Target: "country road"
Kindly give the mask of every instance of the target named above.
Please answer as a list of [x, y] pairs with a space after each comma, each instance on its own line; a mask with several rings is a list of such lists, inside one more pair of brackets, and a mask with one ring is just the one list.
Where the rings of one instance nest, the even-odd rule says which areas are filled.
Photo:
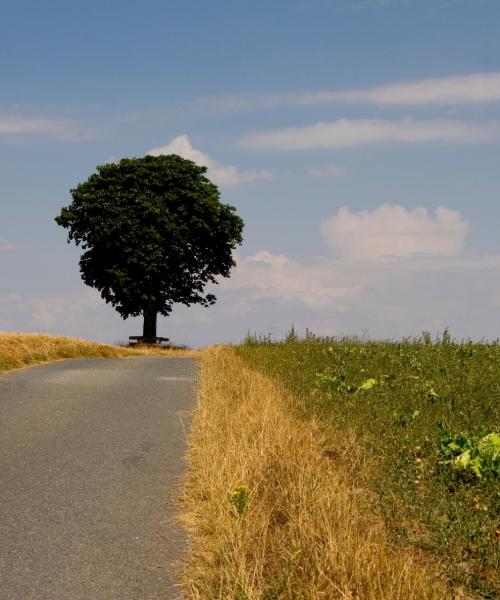
[[195, 359], [182, 357], [135, 357], [123, 359], [77, 359], [39, 366], [0, 376], [0, 600], [129, 600], [176, 599], [182, 597], [174, 576], [184, 542], [181, 527], [171, 522], [176, 509], [172, 501], [183, 472], [187, 424], [193, 405], [193, 384], [196, 373]]

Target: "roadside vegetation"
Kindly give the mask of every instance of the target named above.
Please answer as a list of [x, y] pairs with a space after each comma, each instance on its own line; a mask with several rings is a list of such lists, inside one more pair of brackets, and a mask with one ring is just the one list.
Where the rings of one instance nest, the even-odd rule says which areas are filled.
[[6, 333], [0, 332], [0, 374], [6, 371], [31, 365], [69, 358], [100, 357], [120, 357], [155, 354], [179, 354], [183, 355], [194, 353], [187, 350], [171, 348], [151, 347], [144, 346], [132, 348], [101, 344], [67, 337], [36, 334], [12, 333]]
[[[372, 342], [355, 339], [319, 339], [310, 334], [300, 341], [292, 330], [284, 342], [276, 343], [265, 337], [248, 337], [236, 351], [249, 367], [272, 377], [290, 395], [292, 413], [304, 420], [303, 428], [317, 421], [322, 429], [318, 439], [326, 439], [332, 461], [355, 475], [367, 487], [371, 505], [367, 514], [381, 517], [387, 525], [392, 541], [401, 548], [412, 548], [423, 556], [427, 562], [440, 565], [452, 584], [475, 597], [500, 598], [500, 343], [453, 342], [447, 331], [438, 341], [425, 332], [422, 338], [400, 342]], [[343, 440], [351, 438], [356, 449], [346, 452]], [[383, 593], [377, 597], [397, 597]]]
[[[398, 547], [390, 542], [384, 520], [372, 511], [377, 495], [368, 490], [359, 476], [366, 468], [366, 455], [350, 428], [338, 429], [334, 435], [326, 435], [317, 422], [294, 414], [295, 401], [274, 379], [256, 371], [249, 362], [273, 372], [272, 361], [277, 360], [297, 379], [303, 345], [270, 346], [253, 344], [239, 350], [247, 364], [230, 348], [213, 347], [201, 353], [197, 406], [189, 439], [188, 470], [182, 497], [182, 520], [191, 538], [183, 576], [185, 599], [277, 600], [282, 599], [414, 600], [451, 598], [448, 582], [436, 568], [413, 550]], [[283, 358], [286, 354], [295, 357], [290, 364]]]

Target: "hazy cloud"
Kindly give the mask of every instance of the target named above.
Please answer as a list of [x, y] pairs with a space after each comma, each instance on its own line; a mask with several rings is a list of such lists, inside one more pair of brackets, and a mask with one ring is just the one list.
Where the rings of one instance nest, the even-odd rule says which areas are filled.
[[283, 106], [309, 106], [336, 103], [412, 106], [464, 106], [500, 102], [500, 72], [491, 72], [456, 76], [452, 76], [391, 83], [366, 89], [336, 90], [227, 96], [199, 101], [205, 108], [219, 110], [240, 110], [261, 109]]
[[45, 138], [63, 141], [85, 140], [95, 137], [96, 131], [83, 127], [80, 123], [69, 119], [42, 117], [32, 117], [8, 115], [0, 116], [0, 140], [7, 139]]
[[[85, 329], [90, 327], [96, 312], [106, 307], [97, 290], [84, 288], [80, 294], [56, 295], [35, 295], [29, 298], [14, 291], [0, 296], [0, 330], [9, 330], [62, 333], [69, 335], [76, 335], [85, 336]], [[98, 337], [97, 330], [93, 336]]]
[[243, 147], [260, 149], [303, 150], [330, 148], [347, 148], [376, 143], [416, 143], [436, 141], [462, 143], [492, 141], [498, 137], [499, 129], [498, 124], [477, 124], [458, 121], [434, 120], [416, 121], [410, 118], [398, 121], [367, 119], [353, 120], [341, 119], [333, 122], [321, 122], [314, 125], [250, 133], [242, 137], [240, 143]]
[[273, 175], [268, 171], [264, 170], [256, 171], [243, 171], [233, 166], [220, 164], [206, 154], [194, 148], [191, 144], [188, 135], [182, 135], [175, 138], [165, 146], [151, 149], [148, 154], [154, 156], [170, 154], [176, 154], [208, 168], [208, 175], [214, 182], [223, 186], [230, 187], [265, 179], [270, 179]]
[[322, 232], [329, 246], [339, 251], [342, 256], [352, 259], [377, 260], [393, 257], [430, 256], [455, 256], [462, 251], [468, 228], [468, 223], [458, 212], [441, 207], [437, 208], [434, 217], [425, 207], [408, 210], [400, 206], [384, 205], [372, 211], [362, 211], [354, 214], [346, 207], [340, 209], [337, 215], [325, 221], [322, 225]]
[[362, 284], [358, 282], [343, 283], [340, 272], [331, 262], [323, 261], [307, 263], [292, 260], [283, 255], [275, 255], [265, 249], [255, 254], [239, 261], [230, 279], [222, 281], [222, 288], [230, 290], [247, 290], [246, 301], [268, 299], [274, 299], [283, 303], [296, 302], [313, 309], [329, 306], [345, 301], [361, 292], [363, 288]]
[[15, 245], [10, 242], [4, 239], [1, 239], [0, 237], [0, 252], [5, 251], [10, 251], [15, 249]]
[[[348, 90], [335, 93], [333, 101], [351, 103], [364, 103], [382, 105], [420, 106], [433, 105], [469, 105], [500, 102], [500, 72], [493, 72], [441, 78], [432, 78], [416, 81], [396, 83], [363, 90]], [[310, 100], [315, 100], [313, 95]]]
[[307, 174], [313, 177], [320, 177], [324, 176], [335, 177], [341, 176], [347, 174], [349, 171], [349, 169], [343, 165], [331, 164], [326, 166], [318, 167], [312, 167], [307, 170]]

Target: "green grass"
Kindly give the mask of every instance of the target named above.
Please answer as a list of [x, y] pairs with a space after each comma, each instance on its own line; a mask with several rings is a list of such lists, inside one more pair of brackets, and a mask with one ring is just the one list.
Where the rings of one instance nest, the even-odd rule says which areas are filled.
[[[451, 439], [472, 447], [487, 433], [500, 431], [500, 344], [454, 343], [447, 334], [437, 343], [432, 343], [429, 337], [401, 342], [367, 342], [354, 339], [318, 339], [311, 335], [301, 341], [292, 333], [285, 342], [274, 343], [267, 339], [247, 338], [237, 351], [251, 366], [282, 381], [297, 400], [297, 409], [307, 417], [313, 416], [331, 427], [331, 444], [335, 446], [335, 429], [354, 429], [371, 465], [368, 481], [374, 492], [374, 509], [385, 516], [396, 542], [415, 545], [440, 560], [454, 582], [487, 598], [500, 598], [500, 480], [497, 461], [477, 476], [470, 468], [460, 471], [444, 463]], [[451, 434], [444, 442], [440, 424]]]

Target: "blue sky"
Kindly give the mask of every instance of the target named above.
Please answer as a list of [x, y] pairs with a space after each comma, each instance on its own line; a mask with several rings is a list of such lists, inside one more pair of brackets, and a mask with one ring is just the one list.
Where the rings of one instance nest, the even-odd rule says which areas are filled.
[[449, 326], [457, 336], [500, 337], [500, 50], [500, 4], [495, 0], [322, 0], [183, 2], [16, 2], [4, 8], [0, 34], [0, 330], [44, 331], [117, 342], [140, 331], [140, 321], [124, 321], [79, 279], [78, 250], [65, 244], [65, 234], [52, 219], [69, 200], [69, 189], [94, 171], [96, 164], [151, 152], [178, 152], [209, 166], [209, 175], [220, 185], [223, 201], [235, 205], [246, 222], [244, 245], [238, 250], [238, 268], [218, 289], [219, 303], [211, 309], [180, 308], [160, 323], [161, 333], [191, 345], [240, 340], [247, 330], [279, 334], [293, 324], [325, 334], [364, 333], [373, 337], [398, 337]]

